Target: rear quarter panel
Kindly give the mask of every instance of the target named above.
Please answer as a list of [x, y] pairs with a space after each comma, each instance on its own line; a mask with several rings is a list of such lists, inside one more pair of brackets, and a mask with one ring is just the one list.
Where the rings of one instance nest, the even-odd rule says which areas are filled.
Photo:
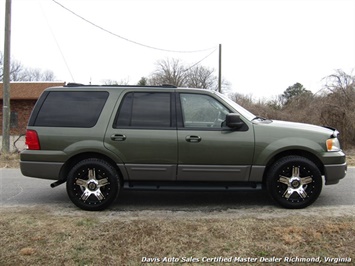
[[[21, 153], [21, 161], [64, 162], [76, 154], [87, 152], [96, 152], [104, 154], [110, 157], [119, 163], [121, 160], [105, 148], [103, 143], [108, 121], [110, 121], [113, 109], [121, 92], [120, 90], [108, 89], [102, 88], [96, 91], [108, 91], [110, 94], [103, 108], [100, 116], [95, 126], [88, 128], [66, 127], [54, 127], [34, 126], [30, 124], [27, 128], [36, 131], [38, 135], [41, 149], [38, 151], [26, 150]], [[63, 91], [67, 90], [64, 87], [59, 89], [49, 89], [49, 91], [58, 90]], [[36, 106], [34, 110], [39, 110], [40, 106]], [[33, 111], [32, 116], [37, 115]], [[35, 122], [35, 118], [30, 118]], [[77, 91], [81, 91], [78, 87]]]

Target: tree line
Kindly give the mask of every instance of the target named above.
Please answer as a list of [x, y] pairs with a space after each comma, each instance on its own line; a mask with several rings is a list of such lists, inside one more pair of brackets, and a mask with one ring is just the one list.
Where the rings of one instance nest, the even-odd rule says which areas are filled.
[[305, 88], [300, 83], [296, 83], [285, 90], [284, 93], [272, 100], [255, 102], [251, 97], [236, 92], [231, 98], [238, 103], [255, 114], [271, 119], [307, 123], [324, 126], [329, 126], [337, 129], [340, 133], [340, 141], [344, 149], [350, 149], [355, 147], [355, 75], [345, 73], [344, 71], [339, 69], [323, 79], [324, 83], [322, 90], [314, 94]]

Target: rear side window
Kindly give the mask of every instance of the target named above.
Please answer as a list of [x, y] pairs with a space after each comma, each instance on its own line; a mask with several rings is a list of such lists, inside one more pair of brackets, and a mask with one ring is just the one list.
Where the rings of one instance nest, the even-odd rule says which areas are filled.
[[125, 95], [120, 107], [113, 126], [115, 128], [129, 127], [144, 128], [164, 128], [171, 127], [172, 125], [171, 97], [171, 93], [157, 92], [133, 92]]
[[49, 92], [40, 109], [34, 124], [35, 126], [56, 127], [78, 127], [89, 128], [95, 126], [108, 97], [109, 93], [107, 92], [73, 92], [65, 91], [63, 92]]

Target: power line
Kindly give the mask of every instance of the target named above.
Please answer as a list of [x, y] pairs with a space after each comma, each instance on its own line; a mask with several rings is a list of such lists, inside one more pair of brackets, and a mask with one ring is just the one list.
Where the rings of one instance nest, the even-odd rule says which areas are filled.
[[217, 49], [217, 48], [215, 49], [210, 53], [206, 56], [197, 62], [192, 65], [188, 68], [183, 71], [185, 72], [189, 70], [200, 63], [214, 53]]
[[75, 80], [71, 71], [68, 64], [63, 52], [55, 35], [51, 27], [47, 17], [44, 11], [41, 2], [40, 4], [41, 10], [47, 23], [47, 25], [50, 31], [55, 42], [60, 53], [68, 71], [73, 81], [75, 82]]
[[172, 50], [160, 48], [155, 47], [134, 41], [119, 35], [96, 24], [81, 16], [63, 5], [55, 0], [51, 0], [55, 3], [64, 9], [72, 14], [88, 23], [97, 28], [109, 34], [124, 40], [131, 43], [147, 48], [166, 52], [179, 53], [194, 53], [207, 51], [216, 48], [214, 47], [213, 47], [205, 49], [190, 51], [184, 51]]

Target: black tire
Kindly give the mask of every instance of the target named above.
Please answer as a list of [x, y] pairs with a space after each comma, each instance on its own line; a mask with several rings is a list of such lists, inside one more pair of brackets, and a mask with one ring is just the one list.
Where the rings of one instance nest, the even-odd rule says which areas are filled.
[[266, 186], [269, 194], [277, 203], [286, 208], [295, 209], [305, 208], [314, 202], [319, 196], [321, 192], [323, 183], [321, 173], [317, 166], [310, 160], [304, 157], [298, 156], [287, 156], [276, 161], [270, 168], [266, 177]]
[[94, 211], [104, 210], [106, 208], [114, 201], [115, 201], [119, 193], [120, 187], [119, 177], [117, 171], [108, 163], [104, 160], [95, 158], [91, 158], [80, 161], [69, 171], [67, 181], [67, 192], [69, 197], [74, 204], [83, 210]]

